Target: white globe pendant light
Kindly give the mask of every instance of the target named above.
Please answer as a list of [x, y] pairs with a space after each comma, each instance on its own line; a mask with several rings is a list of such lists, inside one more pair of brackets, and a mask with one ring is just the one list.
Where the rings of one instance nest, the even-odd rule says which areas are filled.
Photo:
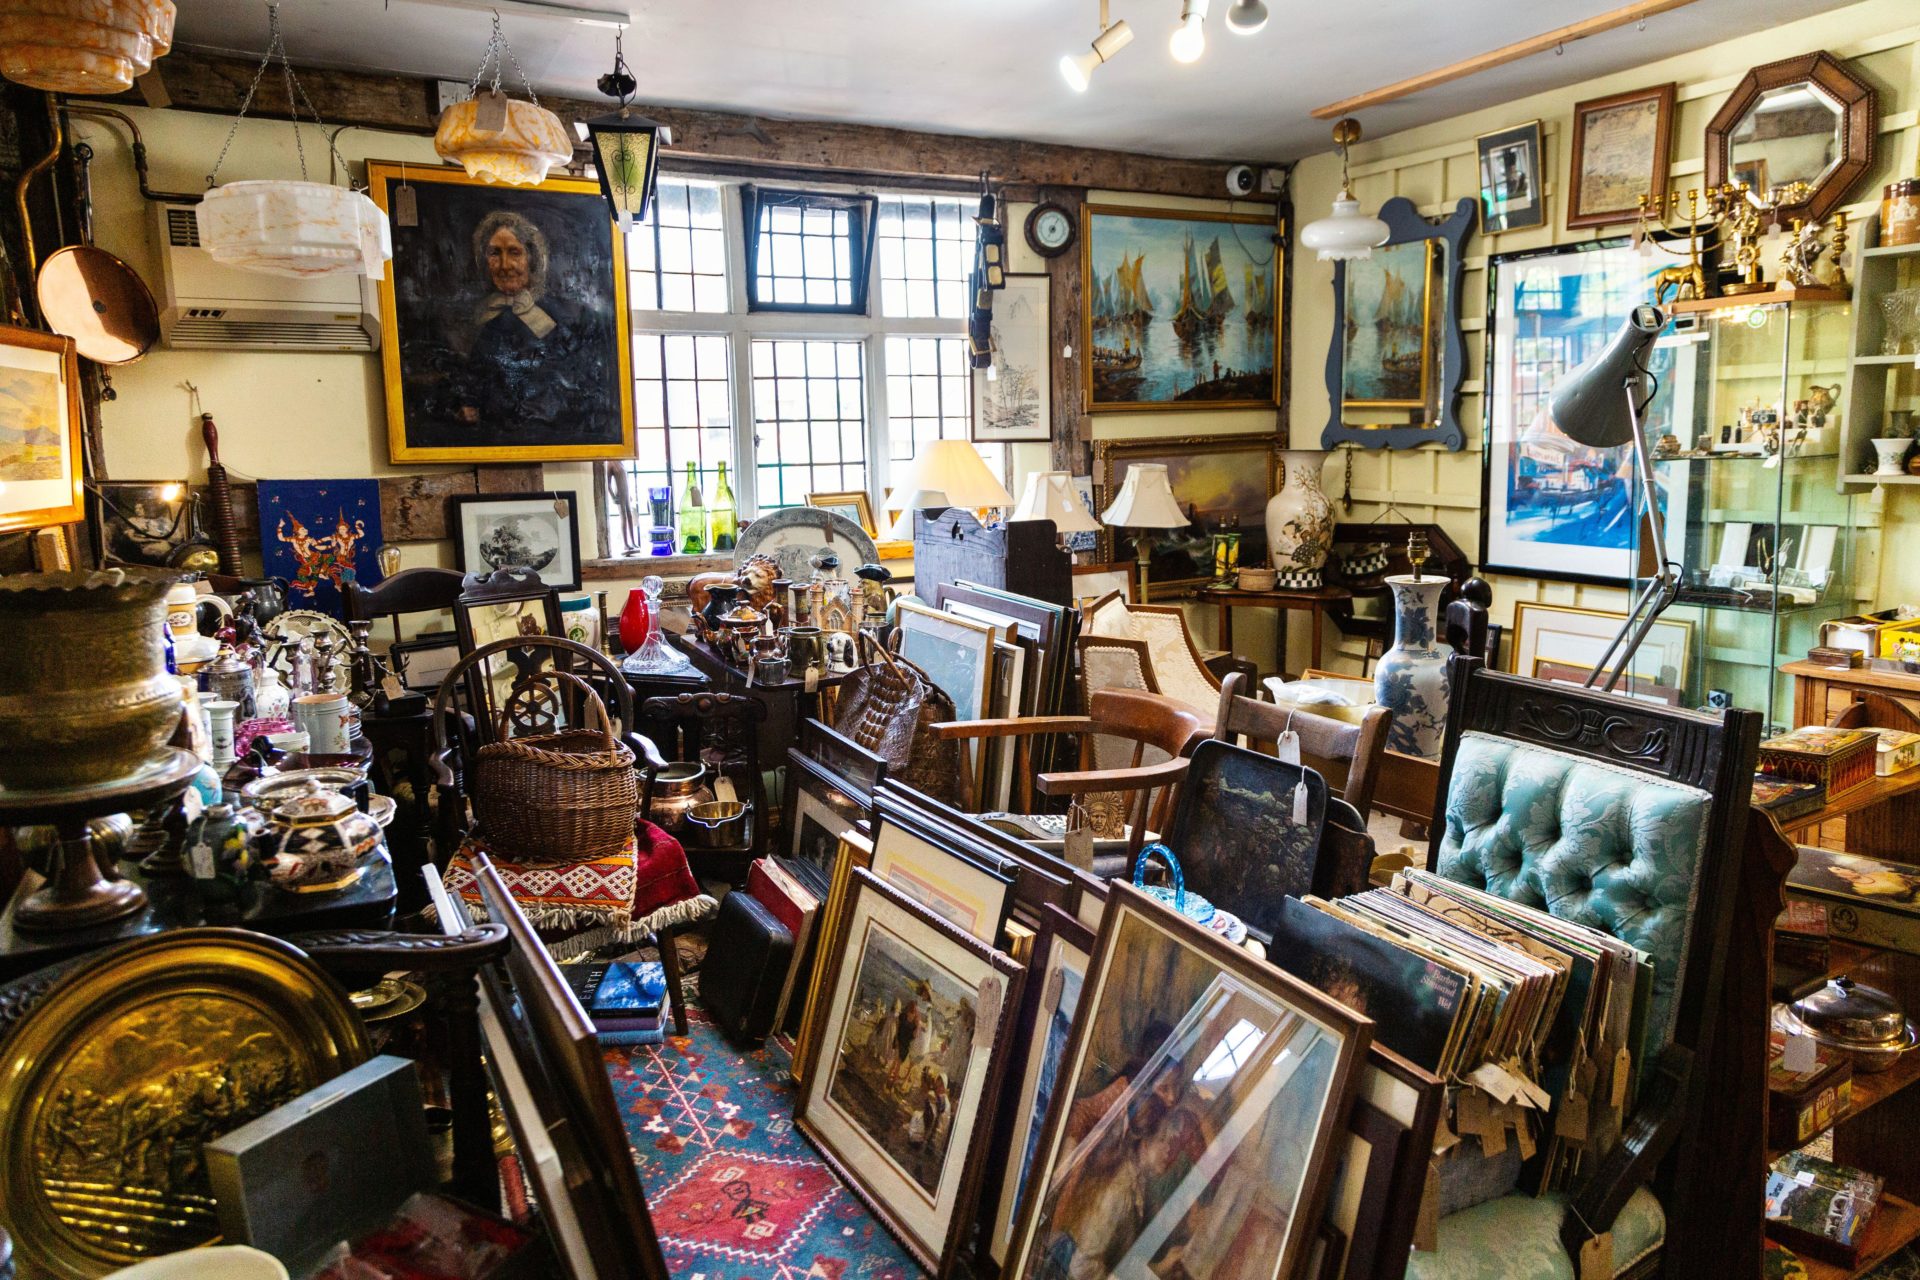
[[1300, 245], [1316, 252], [1320, 260], [1350, 260], [1369, 258], [1374, 248], [1385, 244], [1391, 232], [1386, 223], [1376, 216], [1363, 213], [1351, 190], [1348, 172], [1348, 148], [1362, 136], [1358, 121], [1348, 116], [1335, 124], [1333, 137], [1340, 155], [1342, 170], [1341, 190], [1332, 203], [1331, 215], [1301, 228]]

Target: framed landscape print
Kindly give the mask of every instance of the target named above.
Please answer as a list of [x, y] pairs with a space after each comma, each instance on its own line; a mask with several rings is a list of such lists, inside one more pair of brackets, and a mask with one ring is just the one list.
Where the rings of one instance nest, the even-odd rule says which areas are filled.
[[1667, 191], [1672, 119], [1677, 87], [1672, 83], [1578, 103], [1574, 109], [1567, 219], [1569, 229], [1636, 221], [1643, 196], [1662, 195]]
[[577, 590], [580, 585], [579, 529], [574, 495], [566, 491], [536, 493], [459, 495], [450, 498], [449, 526], [454, 540], [455, 569], [487, 573], [510, 566], [532, 570], [544, 584], [558, 590]]
[[371, 198], [391, 217], [394, 254], [381, 285], [382, 347], [390, 457], [393, 462], [551, 461], [625, 458], [635, 452], [625, 253], [596, 180], [553, 177], [532, 186], [502, 186], [471, 179], [458, 168], [368, 162]]
[[[1095, 513], [1105, 509], [1117, 495], [1130, 463], [1164, 463], [1175, 498], [1194, 520], [1183, 529], [1156, 531], [1149, 564], [1150, 590], [1180, 590], [1212, 579], [1211, 533], [1230, 528], [1241, 533], [1240, 562], [1248, 565], [1265, 564], [1268, 554], [1265, 526], [1265, 505], [1273, 495], [1279, 460], [1279, 436], [1264, 433], [1132, 440], [1095, 441]], [[1132, 532], [1102, 527], [1096, 552], [1099, 562], [1112, 563], [1133, 552]]]
[[1477, 146], [1482, 230], [1489, 235], [1545, 225], [1546, 198], [1542, 183], [1543, 133], [1538, 120], [1477, 138]]
[[77, 353], [72, 339], [30, 329], [0, 326], [0, 533], [76, 522], [83, 518], [81, 411]]
[[264, 572], [269, 576], [287, 579], [289, 607], [313, 609], [338, 617], [343, 617], [342, 593], [351, 585], [373, 587], [382, 577], [375, 554], [384, 541], [378, 483], [368, 479], [307, 480], [260, 480], [256, 485]]
[[1050, 439], [1050, 389], [1051, 279], [1045, 274], [1007, 275], [1005, 287], [995, 292], [990, 331], [993, 350], [992, 378], [987, 370], [973, 371], [973, 440], [977, 442], [1043, 442]]
[[1370, 257], [1343, 263], [1344, 307], [1342, 378], [1342, 403], [1349, 408], [1423, 408], [1428, 399], [1435, 335], [1432, 322], [1439, 242], [1430, 238], [1376, 247]]
[[840, 1175], [927, 1269], [942, 1278], [954, 1274], [970, 1230], [984, 1168], [992, 1100], [997, 1097], [1022, 968], [1003, 954], [939, 921], [865, 871], [853, 871], [845, 913], [847, 927], [827, 981], [826, 1011], [815, 1031], [814, 1052], [800, 1087], [794, 1120]]
[[1180, 210], [1085, 205], [1082, 211], [1082, 338], [1088, 409], [1092, 412], [1181, 408], [1271, 408], [1277, 397], [1280, 331], [1277, 282], [1281, 266], [1272, 215], [1202, 213]]
[[1007, 1280], [1049, 1280], [1057, 1276], [1181, 1275], [1271, 1280], [1294, 1277], [1315, 1236], [1357, 1075], [1371, 1039], [1372, 1023], [1122, 882], [1113, 883], [1078, 1013], [1001, 1275]]

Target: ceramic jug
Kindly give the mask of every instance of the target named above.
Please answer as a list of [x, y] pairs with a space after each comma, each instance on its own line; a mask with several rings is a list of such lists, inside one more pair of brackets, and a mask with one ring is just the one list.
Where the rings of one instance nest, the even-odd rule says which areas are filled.
[[1441, 751], [1449, 693], [1447, 663], [1454, 650], [1438, 638], [1437, 615], [1447, 579], [1433, 576], [1395, 575], [1384, 579], [1394, 595], [1394, 645], [1379, 659], [1376, 670], [1376, 701], [1392, 713], [1387, 745], [1393, 750], [1428, 759], [1437, 759]]

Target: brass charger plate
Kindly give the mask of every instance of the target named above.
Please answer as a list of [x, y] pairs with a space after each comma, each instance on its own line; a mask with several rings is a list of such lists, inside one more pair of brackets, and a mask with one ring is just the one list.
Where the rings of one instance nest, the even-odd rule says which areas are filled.
[[152, 936], [116, 948], [57, 983], [0, 1043], [0, 1222], [41, 1275], [83, 1280], [152, 1256], [215, 1242], [220, 1234], [201, 1146], [367, 1059], [369, 1042], [343, 991], [315, 964], [288, 943], [243, 930], [203, 928]]

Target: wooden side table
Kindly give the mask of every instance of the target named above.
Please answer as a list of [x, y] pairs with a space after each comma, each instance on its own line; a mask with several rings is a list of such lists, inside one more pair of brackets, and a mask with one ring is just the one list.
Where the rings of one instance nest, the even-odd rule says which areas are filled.
[[[1324, 587], [1313, 590], [1278, 590], [1261, 592], [1234, 590], [1219, 591], [1204, 589], [1194, 592], [1191, 598], [1197, 602], [1214, 604], [1218, 611], [1218, 634], [1220, 648], [1233, 651], [1233, 611], [1238, 608], [1257, 607], [1273, 609], [1279, 612], [1304, 611], [1311, 614], [1310, 667], [1317, 668], [1322, 665], [1324, 623], [1329, 607], [1352, 601], [1353, 594], [1344, 588]], [[1276, 628], [1275, 674], [1285, 674], [1287, 642], [1284, 619], [1278, 619]]]

